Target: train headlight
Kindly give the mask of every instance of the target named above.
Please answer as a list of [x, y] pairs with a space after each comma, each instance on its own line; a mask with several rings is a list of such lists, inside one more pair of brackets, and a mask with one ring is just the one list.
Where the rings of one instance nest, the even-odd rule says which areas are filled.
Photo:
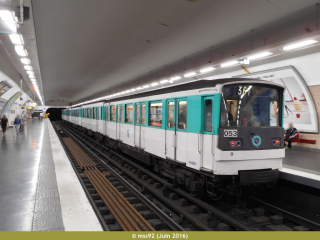
[[272, 139], [271, 140], [272, 146], [280, 146], [281, 144], [281, 139], [279, 138], [274, 138]]
[[241, 148], [242, 146], [242, 139], [231, 139], [233, 140], [229, 140], [229, 147], [234, 148]]

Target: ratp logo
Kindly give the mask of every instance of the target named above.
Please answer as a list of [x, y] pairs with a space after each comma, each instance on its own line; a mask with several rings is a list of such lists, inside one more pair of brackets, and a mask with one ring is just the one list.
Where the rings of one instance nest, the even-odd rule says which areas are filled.
[[257, 135], [251, 138], [252, 142], [252, 144], [258, 148], [261, 144], [262, 141], [260, 136]]

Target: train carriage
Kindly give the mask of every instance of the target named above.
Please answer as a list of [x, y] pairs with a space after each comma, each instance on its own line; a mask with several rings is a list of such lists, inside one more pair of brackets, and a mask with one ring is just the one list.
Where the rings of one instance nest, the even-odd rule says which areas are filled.
[[214, 81], [204, 80], [120, 98], [112, 101], [87, 105], [82, 107], [84, 113], [88, 109], [91, 114], [91, 125], [82, 124], [84, 127], [94, 132], [100, 141], [134, 157], [148, 165], [152, 165], [157, 173], [185, 186], [190, 190], [196, 193], [205, 191], [212, 196], [216, 196], [216, 188], [221, 192], [239, 191], [240, 186], [247, 185], [275, 183], [277, 180], [284, 156], [283, 125], [284, 87], [271, 82], [239, 79], [223, 79]]

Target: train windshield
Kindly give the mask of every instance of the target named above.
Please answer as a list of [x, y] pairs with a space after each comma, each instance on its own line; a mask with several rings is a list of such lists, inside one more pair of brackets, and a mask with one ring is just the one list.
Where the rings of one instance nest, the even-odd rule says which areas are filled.
[[260, 84], [231, 84], [223, 87], [222, 92], [221, 108], [220, 125], [223, 127], [229, 126], [240, 127], [250, 127], [281, 126], [281, 113], [282, 107], [279, 105], [282, 104], [282, 92], [281, 88], [275, 86]]

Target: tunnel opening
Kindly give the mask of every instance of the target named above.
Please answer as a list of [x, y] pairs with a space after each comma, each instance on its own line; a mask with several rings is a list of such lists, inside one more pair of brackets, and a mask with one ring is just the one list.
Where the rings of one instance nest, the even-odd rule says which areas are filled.
[[48, 113], [50, 114], [49, 118], [51, 122], [52, 121], [62, 120], [62, 110], [64, 109], [58, 108], [49, 108], [48, 110], [47, 108], [46, 114]]

